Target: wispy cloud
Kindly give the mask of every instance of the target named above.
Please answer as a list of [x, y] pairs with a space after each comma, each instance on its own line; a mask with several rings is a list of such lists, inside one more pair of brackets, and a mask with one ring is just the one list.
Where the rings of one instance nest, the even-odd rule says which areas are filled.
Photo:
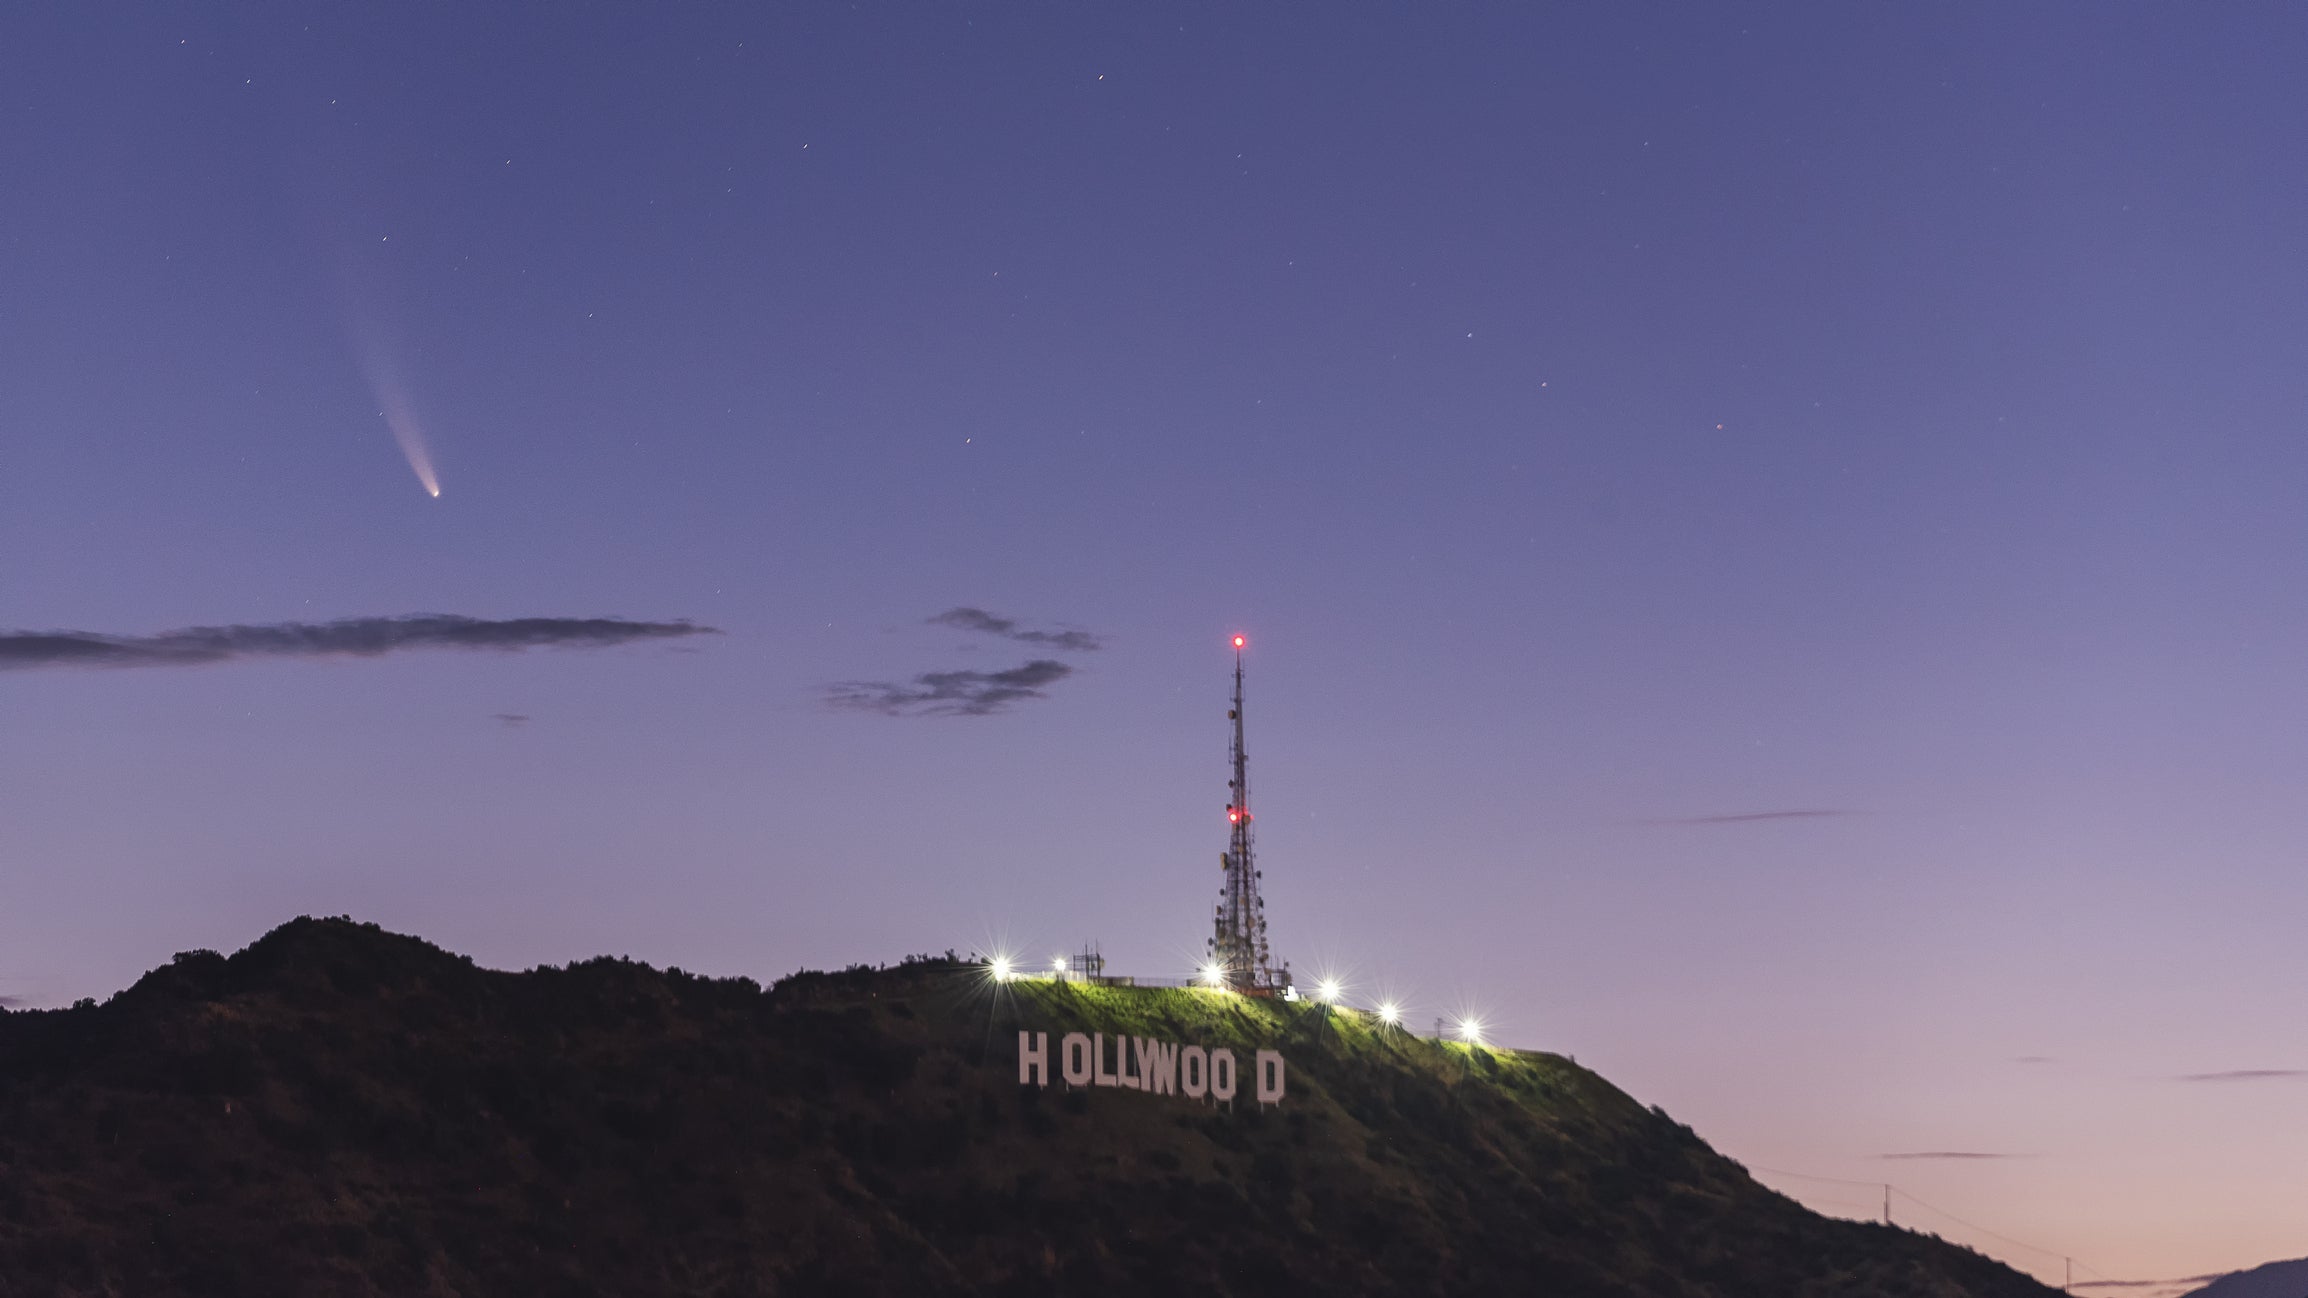
[[532, 718], [527, 714], [501, 712], [492, 715], [493, 719], [498, 721], [508, 728], [518, 728], [527, 724]]
[[1024, 630], [1016, 619], [1001, 617], [975, 607], [959, 606], [925, 619], [928, 624], [945, 626], [997, 636], [1019, 642], [1046, 646], [1061, 651], [1094, 651], [1103, 647], [1103, 640], [1098, 636], [1079, 630], [1054, 631]]
[[[1017, 702], [1047, 697], [1045, 688], [1072, 675], [1076, 668], [1054, 659], [1037, 658], [1005, 671], [956, 670], [927, 672], [905, 680], [857, 680], [837, 682], [821, 688], [826, 701], [835, 708], [894, 716], [985, 716], [1004, 711]], [[975, 607], [958, 606], [924, 619], [926, 625], [949, 627], [1065, 652], [1094, 651], [1104, 647], [1102, 638], [1082, 630], [1047, 631], [1023, 629], [1019, 622]]]
[[2301, 1079], [2308, 1078], [2308, 1069], [2243, 1069], [2182, 1075], [2178, 1080], [2190, 1082], [2244, 1082]]
[[442, 614], [350, 618], [321, 623], [284, 623], [192, 627], [143, 636], [121, 636], [78, 631], [0, 632], [0, 671], [71, 667], [116, 668], [206, 665], [250, 658], [371, 657], [415, 649], [522, 650], [538, 647], [604, 648], [637, 641], [719, 634], [718, 629], [685, 621], [650, 622], [613, 618], [524, 618], [492, 620]]
[[826, 687], [826, 700], [835, 707], [894, 716], [921, 715], [981, 716], [995, 714], [1022, 700], [1046, 697], [1043, 688], [1072, 675], [1075, 668], [1053, 660], [1034, 660], [1015, 668], [999, 672], [955, 671], [925, 673], [906, 681], [843, 681]]
[[1917, 1151], [1879, 1154], [1876, 1158], [1887, 1161], [1989, 1161], [2010, 1159], [2020, 1156], [2004, 1153], [1961, 1151]]
[[1688, 817], [1660, 818], [1643, 822], [1656, 825], [1698, 826], [1739, 824], [1772, 821], [1829, 818], [1853, 814], [1845, 809], [1788, 809]]
[[0, 995], [0, 1010], [12, 1010], [22, 1007], [25, 1002], [22, 998], [8, 995]]

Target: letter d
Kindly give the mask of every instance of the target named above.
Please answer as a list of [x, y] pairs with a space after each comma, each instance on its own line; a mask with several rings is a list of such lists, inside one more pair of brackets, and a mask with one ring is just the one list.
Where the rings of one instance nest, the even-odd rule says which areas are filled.
[[1286, 1090], [1285, 1064], [1280, 1053], [1273, 1050], [1261, 1049], [1256, 1052], [1254, 1066], [1256, 1081], [1256, 1097], [1260, 1104], [1278, 1103], [1284, 1098]]

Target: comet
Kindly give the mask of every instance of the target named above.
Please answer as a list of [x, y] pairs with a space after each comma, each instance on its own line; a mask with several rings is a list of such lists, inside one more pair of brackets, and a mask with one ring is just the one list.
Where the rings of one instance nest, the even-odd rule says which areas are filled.
[[361, 295], [351, 291], [348, 277], [346, 321], [348, 339], [353, 358], [369, 387], [382, 418], [423, 490], [433, 499], [441, 496], [439, 477], [428, 442], [396, 360], [395, 351], [375, 313], [359, 309]]
[[411, 469], [430, 497], [437, 499], [441, 493], [438, 477], [422, 430], [409, 407], [405, 394], [396, 388], [379, 384], [377, 394], [380, 402], [385, 408], [380, 411]]

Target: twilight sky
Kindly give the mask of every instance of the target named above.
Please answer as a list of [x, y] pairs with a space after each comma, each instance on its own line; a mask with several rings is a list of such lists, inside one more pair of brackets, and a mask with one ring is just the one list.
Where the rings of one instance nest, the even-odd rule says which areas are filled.
[[[1754, 1166], [1878, 1183], [2114, 1277], [2180, 1277], [2308, 1253], [2307, 912], [2308, 414], [2308, 18], [2295, 6], [1265, 6], [454, 6], [14, 6], [0, 17], [0, 631], [0, 694], [0, 994], [34, 1006], [108, 994], [184, 947], [236, 948], [296, 913], [351, 913], [508, 967], [609, 953], [751, 976], [1004, 942], [1034, 959], [1096, 939], [1117, 969], [1174, 975], [1202, 949], [1225, 841], [1227, 634], [1250, 636], [1250, 753], [1277, 953], [1434, 1015], [1479, 1009], [1502, 1042], [1569, 1052]], [[1997, 1242], [1900, 1197], [1894, 1214], [2057, 1279], [2060, 1259]], [[1766, 1176], [1821, 1208], [1868, 1214], [1880, 1191]]]

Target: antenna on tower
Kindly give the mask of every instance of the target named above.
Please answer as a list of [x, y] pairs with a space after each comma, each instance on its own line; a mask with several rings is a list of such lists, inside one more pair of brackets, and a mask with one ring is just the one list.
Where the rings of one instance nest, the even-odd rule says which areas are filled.
[[1235, 654], [1234, 686], [1229, 718], [1231, 725], [1231, 774], [1227, 812], [1230, 827], [1229, 848], [1222, 855], [1224, 879], [1208, 949], [1213, 967], [1226, 986], [1238, 992], [1271, 995], [1284, 989], [1290, 981], [1286, 965], [1278, 973], [1269, 954], [1259, 872], [1255, 864], [1244, 733], [1243, 652], [1246, 638], [1236, 634], [1231, 641]]

